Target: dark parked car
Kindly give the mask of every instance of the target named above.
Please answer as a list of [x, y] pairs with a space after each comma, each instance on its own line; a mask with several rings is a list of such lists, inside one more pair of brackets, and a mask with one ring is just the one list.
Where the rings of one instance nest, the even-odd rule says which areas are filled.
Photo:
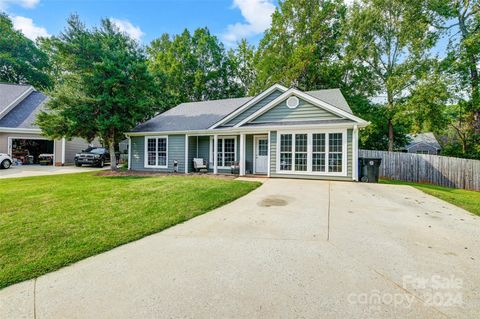
[[82, 164], [103, 167], [105, 164], [110, 162], [110, 156], [109, 152], [106, 148], [100, 147], [90, 147], [80, 153], [76, 154], [74, 160], [77, 167], [84, 165]]

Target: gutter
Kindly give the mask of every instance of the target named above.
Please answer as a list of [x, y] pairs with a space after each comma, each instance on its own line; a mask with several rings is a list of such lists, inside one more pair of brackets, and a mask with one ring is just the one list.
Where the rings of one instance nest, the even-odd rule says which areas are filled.
[[0, 132], [3, 133], [36, 133], [40, 134], [43, 132], [39, 129], [25, 128], [20, 128], [4, 127], [0, 127]]
[[244, 127], [240, 127], [232, 129], [216, 129], [198, 130], [176, 131], [163, 131], [141, 132], [126, 132], [125, 135], [126, 137], [137, 136], [148, 136], [161, 134], [174, 135], [180, 135], [184, 134], [195, 135], [203, 135], [229, 134], [252, 133], [265, 133], [266, 130], [278, 130], [299, 129], [299, 127], [303, 129], [327, 128], [349, 128], [353, 129], [356, 125], [359, 128], [363, 128], [369, 125], [371, 122], [365, 122], [363, 123], [354, 123], [345, 125], [333, 124], [328, 124], [318, 125], [320, 124], [301, 125], [267, 126], [248, 128]]

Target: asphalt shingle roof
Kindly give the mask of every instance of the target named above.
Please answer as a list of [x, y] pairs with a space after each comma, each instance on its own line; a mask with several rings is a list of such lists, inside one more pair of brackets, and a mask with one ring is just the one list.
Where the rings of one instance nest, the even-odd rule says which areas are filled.
[[8, 108], [7, 107], [25, 92], [31, 88], [31, 86], [27, 85], [20, 85], [14, 84], [0, 83], [0, 113], [1, 113]]
[[413, 134], [407, 135], [411, 138], [411, 142], [406, 146], [406, 148], [410, 148], [414, 145], [422, 143], [425, 144], [430, 145], [438, 149], [441, 149], [441, 147], [437, 140], [432, 132], [428, 132], [426, 133]]
[[[242, 98], [236, 98], [197, 102], [183, 103], [137, 126], [132, 132], [150, 132], [173, 131], [200, 130], [205, 130], [252, 99], [254, 97], [246, 97]], [[306, 93], [349, 113], [353, 113], [339, 89], [329, 89], [325, 90], [310, 91]]]
[[[0, 127], [17, 128], [27, 128], [38, 129], [38, 126], [34, 125], [34, 122], [38, 113], [39, 113], [48, 97], [41, 92], [33, 91], [3, 117], [0, 120]], [[25, 91], [12, 89], [12, 87], [16, 87], [16, 85], [0, 85], [0, 97], [8, 96], [12, 96], [11, 92], [16, 91], [18, 95], [14, 99], [21, 95]], [[19, 87], [28, 88], [27, 86], [17, 85]]]

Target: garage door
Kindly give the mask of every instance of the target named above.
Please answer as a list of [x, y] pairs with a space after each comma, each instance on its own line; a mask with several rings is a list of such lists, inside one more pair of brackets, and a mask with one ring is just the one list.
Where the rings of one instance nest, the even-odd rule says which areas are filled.
[[24, 165], [40, 164], [41, 162], [45, 164], [53, 164], [54, 144], [54, 140], [38, 139], [11, 138], [11, 154], [13, 158]]

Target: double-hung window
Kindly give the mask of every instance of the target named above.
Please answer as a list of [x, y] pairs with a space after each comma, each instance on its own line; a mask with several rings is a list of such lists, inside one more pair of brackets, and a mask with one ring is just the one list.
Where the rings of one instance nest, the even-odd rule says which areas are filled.
[[292, 139], [292, 134], [281, 134], [280, 137], [280, 170], [287, 171], [288, 171], [292, 170], [292, 155], [293, 151], [292, 144], [293, 146]]
[[307, 139], [307, 134], [295, 134], [295, 171], [307, 171], [307, 158], [308, 154], [307, 150], [308, 144]]
[[343, 152], [343, 142], [342, 133], [329, 133], [329, 145], [328, 162], [328, 166], [329, 172], [342, 172], [343, 162], [342, 156]]
[[326, 154], [325, 133], [313, 133], [312, 136], [312, 172], [325, 172]]
[[168, 168], [168, 141], [166, 135], [161, 137], [145, 137], [145, 166], [149, 167]]
[[[217, 167], [229, 167], [235, 163], [237, 155], [236, 154], [236, 137], [218, 137], [217, 148]], [[211, 141], [211, 154], [213, 154], [213, 138]]]
[[278, 171], [283, 172], [309, 173], [316, 174], [344, 174], [346, 157], [344, 141], [345, 143], [346, 133], [342, 132], [328, 133], [313, 132], [309, 133], [279, 133], [278, 150], [279, 154], [278, 163]]

